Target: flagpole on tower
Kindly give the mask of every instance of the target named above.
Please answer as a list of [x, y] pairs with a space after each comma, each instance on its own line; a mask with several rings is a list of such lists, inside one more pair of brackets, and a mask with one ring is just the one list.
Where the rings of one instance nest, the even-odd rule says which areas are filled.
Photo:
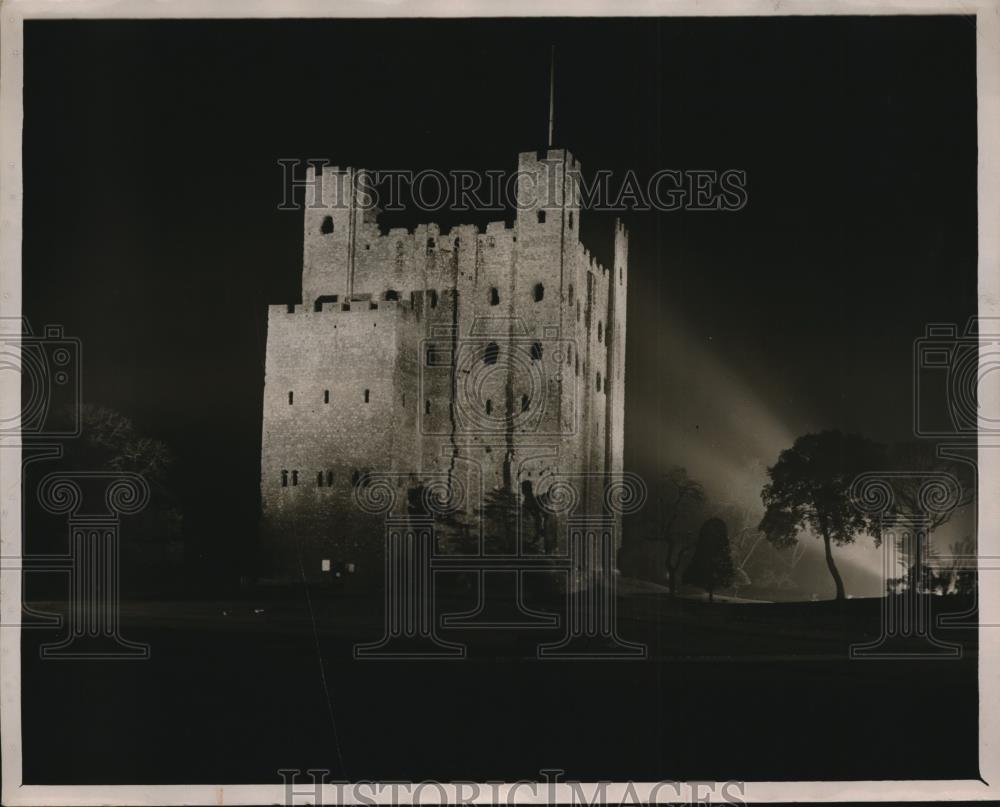
[[548, 146], [550, 149], [553, 145], [554, 117], [554, 77], [555, 55], [555, 45], [551, 45], [550, 60], [549, 115]]

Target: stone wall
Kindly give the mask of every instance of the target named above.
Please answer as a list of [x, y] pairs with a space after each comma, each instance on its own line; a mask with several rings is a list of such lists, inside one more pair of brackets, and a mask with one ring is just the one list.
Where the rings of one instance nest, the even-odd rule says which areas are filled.
[[613, 268], [602, 267], [579, 240], [579, 165], [567, 151], [551, 150], [547, 154], [521, 153], [518, 163], [518, 213], [513, 227], [495, 221], [482, 230], [470, 225], [442, 231], [435, 223], [381, 233], [374, 210], [363, 210], [363, 172], [326, 168], [307, 201], [304, 224], [303, 303], [269, 308], [261, 476], [265, 541], [270, 565], [287, 574], [301, 561], [309, 578], [320, 571], [323, 559], [376, 566], [383, 533], [379, 519], [359, 512], [352, 488], [368, 471], [391, 475], [402, 503], [407, 488], [432, 478], [458, 478], [472, 492], [464, 507], [474, 514], [481, 492], [509, 482], [516, 491], [529, 481], [533, 493], [543, 493], [553, 479], [572, 477], [580, 488], [585, 512], [602, 513], [603, 484], [587, 477], [622, 470], [627, 233], [617, 226]]

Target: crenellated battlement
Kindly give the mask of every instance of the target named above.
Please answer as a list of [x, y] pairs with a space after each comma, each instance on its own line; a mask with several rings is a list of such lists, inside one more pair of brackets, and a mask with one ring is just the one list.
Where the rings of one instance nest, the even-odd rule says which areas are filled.
[[574, 156], [568, 149], [560, 148], [548, 148], [533, 151], [521, 152], [518, 156], [520, 166], [524, 166], [539, 165], [549, 163], [561, 163], [565, 162], [566, 168], [580, 169], [580, 165]]
[[324, 302], [318, 305], [314, 304], [300, 304], [268, 305], [269, 316], [322, 315], [371, 313], [380, 312], [399, 312], [412, 311], [414, 307], [411, 300], [385, 301], [367, 300], [354, 300], [343, 302]]
[[351, 299], [341, 300], [336, 295], [332, 295], [333, 299], [318, 298], [314, 303], [274, 304], [268, 306], [269, 317], [284, 317], [298, 315], [316, 315], [349, 314], [382, 312], [391, 314], [423, 311], [453, 305], [459, 293], [456, 289], [431, 290], [427, 289], [417, 289], [404, 292], [392, 292], [398, 296], [391, 299], [375, 299], [369, 294], [354, 295]]
[[[573, 252], [582, 245], [579, 229], [581, 212], [579, 183], [582, 166], [566, 148], [519, 153], [517, 168], [517, 209], [513, 221], [495, 220], [482, 225], [462, 224], [445, 227], [433, 222], [382, 230], [372, 190], [371, 171], [349, 167], [327, 166], [321, 170], [322, 181], [309, 185], [313, 205], [306, 205], [304, 225], [303, 303], [330, 295], [350, 295], [360, 291], [375, 294], [401, 285], [410, 288], [452, 288], [470, 280], [475, 286], [484, 278], [481, 268], [495, 262], [506, 263], [511, 255], [522, 261], [540, 260], [546, 255], [568, 254], [574, 260], [580, 260]], [[592, 260], [588, 249], [582, 259], [596, 275], [609, 276], [609, 269]], [[626, 237], [620, 224], [614, 237]]]

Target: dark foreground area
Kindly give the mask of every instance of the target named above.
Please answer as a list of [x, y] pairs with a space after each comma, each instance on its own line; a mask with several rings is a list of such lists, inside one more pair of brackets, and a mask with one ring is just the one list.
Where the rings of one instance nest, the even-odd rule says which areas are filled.
[[[277, 783], [279, 768], [327, 768], [332, 778], [355, 780], [538, 780], [541, 768], [561, 768], [571, 780], [961, 779], [978, 777], [976, 630], [952, 628], [937, 635], [962, 646], [961, 659], [849, 660], [847, 646], [879, 636], [879, 600], [790, 604], [746, 604], [675, 601], [658, 594], [632, 593], [618, 600], [621, 637], [648, 646], [645, 660], [546, 661], [536, 658], [537, 643], [558, 640], [561, 630], [442, 630], [441, 637], [468, 645], [468, 658], [449, 661], [362, 661], [353, 659], [353, 644], [382, 636], [382, 601], [351, 593], [297, 589], [255, 593], [239, 600], [124, 603], [121, 633], [130, 640], [150, 643], [151, 655], [147, 661], [73, 661], [40, 659], [39, 645], [60, 638], [51, 628], [23, 631], [24, 777], [28, 784]], [[455, 600], [443, 609], [461, 611], [469, 604]], [[934, 609], [962, 607], [938, 598]], [[60, 605], [46, 602], [35, 607], [58, 612]]]

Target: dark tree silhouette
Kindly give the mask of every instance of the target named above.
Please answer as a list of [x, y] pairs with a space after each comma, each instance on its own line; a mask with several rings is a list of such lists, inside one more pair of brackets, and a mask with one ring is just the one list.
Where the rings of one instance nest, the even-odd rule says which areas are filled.
[[[187, 584], [189, 580], [182, 572], [185, 563], [195, 558], [200, 546], [192, 537], [190, 526], [185, 524], [183, 481], [177, 472], [174, 456], [165, 442], [140, 431], [129, 417], [107, 406], [85, 403], [76, 410], [67, 410], [57, 413], [67, 427], [79, 424], [80, 436], [62, 441], [63, 455], [51, 465], [60, 472], [134, 473], [142, 477], [149, 487], [149, 500], [138, 512], [123, 520], [119, 543], [123, 590], [160, 590], [161, 585], [170, 588]], [[54, 528], [39, 530], [38, 550], [64, 552], [64, 532]], [[43, 524], [48, 518], [40, 508], [36, 510], [37, 494], [28, 499]]]
[[109, 407], [85, 403], [79, 408], [80, 430], [79, 439], [65, 441], [63, 457], [60, 461], [61, 468], [68, 470], [93, 471], [103, 470], [135, 473], [143, 477], [149, 485], [151, 494], [150, 503], [137, 517], [136, 523], [142, 525], [138, 532], [148, 539], [172, 539], [181, 537], [182, 516], [172, 484], [171, 471], [174, 465], [174, 457], [164, 441], [138, 434], [131, 419]]
[[538, 497], [534, 495], [532, 484], [527, 479], [521, 482], [522, 524], [524, 531], [523, 539], [526, 548], [532, 551], [544, 548], [547, 552], [550, 541], [549, 534], [550, 530], [546, 513]]
[[[480, 550], [480, 533], [479, 526], [480, 514], [469, 513], [460, 508], [450, 509], [434, 514], [436, 551], [446, 555], [477, 555]], [[441, 582], [447, 589], [464, 595], [474, 589], [475, 575], [465, 570], [455, 574], [444, 575]], [[417, 508], [414, 495], [408, 505], [408, 511], [419, 515], [426, 514], [426, 506], [424, 502], [424, 485], [419, 485], [421, 507]]]
[[[975, 500], [976, 489], [973, 469], [969, 464], [952, 458], [939, 456], [937, 445], [926, 441], [911, 441], [892, 445], [886, 450], [891, 469], [911, 473], [894, 478], [894, 507], [899, 514], [928, 518], [927, 541], [900, 542], [900, 549], [903, 554], [902, 562], [907, 568], [905, 575], [898, 579], [902, 589], [914, 593], [925, 593], [939, 590], [946, 595], [951, 588], [951, 571], [942, 569], [932, 556], [933, 550], [929, 543], [931, 534], [949, 521], [959, 508], [972, 504]], [[911, 472], [941, 473], [953, 476], [958, 486], [955, 508], [929, 511], [921, 503], [921, 490], [926, 477]]]
[[937, 554], [929, 546], [919, 552], [920, 562], [909, 560], [906, 555], [898, 560], [904, 572], [898, 577], [887, 580], [888, 592], [893, 593], [900, 593], [921, 594], [934, 593], [942, 584], [946, 592], [950, 582], [950, 575], [947, 570], [940, 569], [937, 562]]
[[409, 516], [424, 516], [428, 515], [427, 509], [425, 503], [425, 487], [422, 483], [407, 488], [406, 495], [406, 511]]
[[680, 572], [693, 549], [694, 528], [692, 522], [697, 523], [696, 519], [701, 516], [705, 502], [705, 494], [701, 483], [691, 478], [683, 467], [675, 467], [668, 472], [662, 481], [659, 493], [659, 524], [654, 527], [656, 538], [666, 544], [665, 566], [670, 595], [674, 596], [680, 580]]
[[485, 551], [492, 554], [508, 554], [514, 552], [516, 533], [521, 507], [517, 494], [508, 487], [504, 486], [485, 492], [481, 514], [484, 530]]
[[709, 601], [713, 601], [715, 590], [728, 587], [733, 581], [735, 573], [725, 522], [718, 518], [711, 518], [704, 522], [699, 532], [697, 544], [691, 562], [684, 573], [684, 581], [702, 588], [708, 593]]
[[65, 442], [62, 466], [82, 470], [108, 470], [132, 472], [141, 475], [152, 485], [162, 485], [166, 480], [168, 471], [173, 464], [173, 457], [167, 445], [162, 441], [138, 434], [132, 421], [120, 412], [105, 406], [84, 403], [79, 409], [80, 437], [76, 440]]
[[891, 578], [887, 583], [888, 593], [914, 593], [969, 596], [975, 590], [976, 566], [975, 542], [968, 538], [949, 544], [949, 553], [943, 557], [930, 545], [921, 552], [919, 563], [905, 556], [899, 560], [904, 572], [899, 577]]
[[881, 539], [877, 520], [854, 506], [850, 497], [850, 486], [859, 473], [885, 467], [882, 452], [878, 445], [858, 435], [845, 435], [837, 430], [799, 436], [792, 448], [782, 451], [776, 464], [768, 468], [769, 482], [762, 491], [765, 512], [760, 525], [768, 540], [777, 547], [795, 546], [800, 532], [810, 530], [823, 540], [827, 566], [834, 581], [838, 601], [845, 598], [844, 584], [832, 556], [832, 546], [852, 543], [858, 533], [868, 533], [879, 546]]
[[[530, 483], [524, 483], [519, 496], [506, 486], [493, 489], [485, 493], [482, 507], [473, 515], [460, 510], [449, 511], [435, 516], [440, 549], [447, 554], [474, 554], [480, 551], [479, 538], [481, 524], [484, 544], [482, 548], [487, 554], [508, 554], [514, 552], [519, 521], [522, 529], [523, 549], [538, 550], [545, 538], [545, 551], [549, 551], [549, 523], [539, 500], [532, 492]], [[408, 512], [426, 515], [424, 506], [415, 504], [421, 501], [423, 486], [408, 490]]]
[[955, 477], [959, 487], [956, 508], [927, 512], [920, 502], [921, 489], [925, 480], [919, 475], [897, 477], [893, 481], [894, 508], [901, 514], [919, 515], [929, 520], [929, 531], [933, 531], [949, 521], [958, 508], [972, 503], [975, 499], [975, 480], [972, 467], [967, 463], [953, 458], [939, 456], [937, 445], [924, 440], [893, 444], [886, 449], [889, 465], [894, 470], [910, 472], [945, 473]]
[[951, 563], [952, 577], [955, 594], [965, 596], [973, 595], [976, 587], [976, 542], [970, 538], [965, 538], [949, 545], [949, 550], [952, 557]]

